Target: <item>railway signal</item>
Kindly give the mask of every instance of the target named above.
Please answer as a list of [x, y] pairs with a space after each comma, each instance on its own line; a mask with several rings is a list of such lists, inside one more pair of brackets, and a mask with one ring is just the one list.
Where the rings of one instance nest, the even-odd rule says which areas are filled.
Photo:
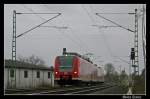
[[131, 48], [131, 52], [130, 59], [133, 60], [135, 59], [135, 53], [134, 48]]
[[66, 53], [66, 48], [63, 48], [63, 55], [67, 54]]

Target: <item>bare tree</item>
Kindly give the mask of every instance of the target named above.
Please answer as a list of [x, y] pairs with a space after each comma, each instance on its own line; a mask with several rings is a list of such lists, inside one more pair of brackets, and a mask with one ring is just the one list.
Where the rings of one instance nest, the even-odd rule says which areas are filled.
[[18, 59], [19, 61], [28, 63], [36, 65], [45, 65], [45, 64], [44, 60], [38, 57], [38, 56], [33, 55], [31, 56], [26, 58], [26, 57], [19, 56]]
[[18, 59], [20, 62], [26, 62], [26, 58], [20, 55], [19, 54]]
[[104, 68], [106, 72], [106, 73], [105, 77], [106, 81], [113, 81], [113, 82], [117, 80], [118, 80], [118, 74], [115, 70], [115, 69], [112, 63], [107, 63], [107, 65], [106, 63]]
[[106, 72], [107, 75], [113, 74], [115, 71], [115, 69], [112, 63], [107, 63], [104, 68]]

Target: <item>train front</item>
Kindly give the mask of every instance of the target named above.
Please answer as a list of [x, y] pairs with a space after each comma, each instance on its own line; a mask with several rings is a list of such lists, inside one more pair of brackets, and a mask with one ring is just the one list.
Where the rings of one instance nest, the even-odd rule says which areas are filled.
[[57, 82], [57, 84], [62, 85], [69, 84], [73, 84], [76, 80], [77, 79], [79, 74], [78, 73], [78, 58], [74, 56], [57, 56], [55, 60], [55, 64], [54, 71], [55, 75], [54, 73], [55, 78], [55, 82]]

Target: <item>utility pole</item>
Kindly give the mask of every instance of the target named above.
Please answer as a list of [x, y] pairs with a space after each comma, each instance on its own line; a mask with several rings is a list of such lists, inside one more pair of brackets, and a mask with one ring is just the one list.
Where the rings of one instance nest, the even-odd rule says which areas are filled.
[[144, 65], [146, 69], [146, 40], [145, 27], [145, 12], [146, 10], [143, 4], [143, 7], [142, 12], [143, 10], [142, 17], [142, 40], [143, 50], [144, 64]]
[[[53, 19], [59, 16], [60, 15], [62, 14], [60, 13], [16, 13], [15, 9], [13, 12], [13, 28], [12, 43], [12, 66], [10, 67], [10, 71], [8, 67], [8, 80], [10, 79], [10, 84], [9, 81], [8, 82], [8, 86], [12, 88], [12, 87], [16, 88], [16, 38], [20, 37], [29, 32], [37, 28]], [[17, 36], [16, 33], [16, 15], [19, 14], [57, 14], [57, 15], [45, 21], [34, 27], [33, 27], [30, 29], [22, 33]], [[12, 75], [14, 76], [9, 78], [10, 75]]]
[[[115, 27], [116, 26], [117, 28], [117, 26], [124, 29], [134, 33], [134, 42], [135, 56], [134, 64], [132, 66], [134, 69], [134, 75], [139, 75], [139, 66], [138, 51], [138, 19], [137, 10], [136, 8], [134, 13], [96, 13], [96, 15], [114, 24], [115, 24], [115, 26], [107, 26], [109, 27]], [[124, 14], [135, 15], [135, 30], [132, 30], [121, 25], [109, 19], [104, 17], [105, 16], [99, 15], [101, 14]], [[106, 26], [102, 26], [105, 27], [106, 27]], [[95, 24], [94, 26], [96, 26]]]
[[131, 71], [131, 66], [132, 68], [131, 61], [132, 61], [130, 57], [128, 58], [130, 58], [129, 61], [130, 59], [129, 64], [129, 87], [130, 87], [132, 82]]
[[[136, 75], [139, 75], [139, 66], [138, 51], [138, 17], [137, 10], [136, 8], [134, 13], [96, 13], [96, 15], [114, 24], [119, 27], [134, 33], [134, 48], [131, 49], [131, 55], [135, 55], [133, 57], [131, 56], [132, 57], [131, 60], [131, 64], [134, 70], [134, 74], [133, 72], [134, 75], [132, 75], [132, 82], [131, 80], [132, 84], [134, 84], [134, 80]], [[136, 29], [132, 30], [121, 25], [111, 20], [100, 15], [98, 14], [126, 14], [135, 15], [135, 28]], [[132, 54], [133, 53], [135, 54]]]
[[[14, 37], [12, 38], [12, 66], [10, 67], [10, 70], [8, 69], [8, 80], [9, 80], [9, 72], [10, 72], [10, 76], [12, 73], [14, 73], [14, 79], [13, 78], [10, 78], [11, 81], [10, 81], [10, 84], [8, 83], [9, 86], [11, 86], [11, 87], [16, 87], [16, 69], [15, 69], [15, 66], [16, 66], [16, 11], [15, 10], [13, 11], [13, 35], [12, 36]], [[9, 81], [8, 82], [9, 82]]]
[[[145, 33], [146, 27], [145, 27], [145, 21], [146, 21], [146, 18], [145, 18], [145, 12], [146, 12], [146, 9], [143, 4], [143, 14], [142, 15], [144, 16], [142, 17], [142, 45], [143, 45], [144, 68], [145, 68], [145, 71], [146, 71], [146, 33]], [[146, 79], [146, 72], [145, 72], [145, 78], [144, 79]], [[146, 89], [146, 84], [145, 84], [145, 89]], [[145, 91], [147, 91], [145, 90]], [[145, 93], [146, 93], [146, 92]]]
[[131, 66], [132, 66], [134, 71], [132, 75], [130, 75], [130, 85], [129, 83], [130, 88], [128, 88], [132, 90], [132, 87], [135, 86], [135, 77], [139, 75], [139, 66], [138, 51], [138, 20], [137, 9], [135, 9], [135, 26], [134, 37], [135, 35], [134, 40], [134, 48], [131, 48]]
[[134, 47], [135, 57], [134, 64], [132, 66], [134, 69], [134, 76], [139, 75], [139, 65], [138, 52], [138, 22], [137, 9], [135, 9], [135, 30], [134, 35], [135, 33], [134, 42]]

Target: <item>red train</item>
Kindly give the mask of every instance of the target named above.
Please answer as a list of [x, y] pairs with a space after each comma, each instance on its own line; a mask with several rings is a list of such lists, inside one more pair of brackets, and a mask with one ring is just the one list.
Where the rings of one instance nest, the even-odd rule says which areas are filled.
[[66, 53], [66, 52], [61, 56], [57, 56], [55, 60], [55, 64], [54, 71], [55, 83], [56, 81], [59, 85], [70, 84], [79, 84], [79, 82], [83, 82], [87, 84], [94, 82], [94, 83], [97, 82], [104, 82], [104, 74], [102, 68], [98, 67], [89, 60], [89, 58], [86, 58], [76, 53]]

